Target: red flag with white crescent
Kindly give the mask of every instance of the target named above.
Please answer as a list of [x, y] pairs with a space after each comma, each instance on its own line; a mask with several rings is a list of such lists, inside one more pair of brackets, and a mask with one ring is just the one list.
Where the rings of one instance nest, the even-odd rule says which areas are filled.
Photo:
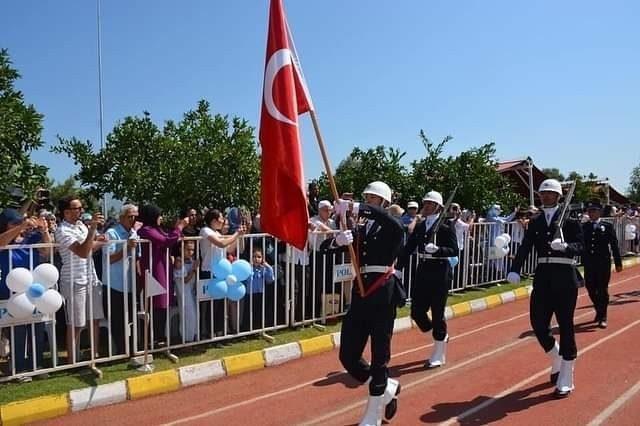
[[298, 123], [298, 116], [313, 109], [311, 101], [295, 50], [282, 5], [282, 0], [272, 0], [270, 5], [269, 24], [259, 138], [262, 150], [261, 173], [261, 196], [260, 217], [261, 229], [300, 249], [305, 249], [308, 232], [308, 215]]

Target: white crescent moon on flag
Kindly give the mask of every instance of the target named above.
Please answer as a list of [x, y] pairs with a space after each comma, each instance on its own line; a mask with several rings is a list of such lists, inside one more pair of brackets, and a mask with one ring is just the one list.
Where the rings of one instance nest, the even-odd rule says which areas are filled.
[[295, 126], [298, 124], [293, 121], [280, 112], [274, 102], [273, 95], [273, 86], [275, 78], [278, 72], [284, 67], [292, 64], [292, 60], [291, 51], [288, 49], [280, 49], [273, 53], [268, 62], [266, 67], [265, 74], [264, 91], [263, 95], [266, 109], [273, 118], [279, 121]]

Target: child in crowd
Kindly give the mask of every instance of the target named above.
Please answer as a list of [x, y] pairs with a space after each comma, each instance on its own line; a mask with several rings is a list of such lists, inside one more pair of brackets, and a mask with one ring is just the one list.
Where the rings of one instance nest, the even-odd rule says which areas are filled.
[[195, 241], [184, 241], [182, 253], [175, 257], [173, 274], [176, 294], [181, 320], [180, 329], [180, 333], [183, 337], [185, 342], [191, 342], [196, 339], [198, 322], [196, 316], [196, 272], [198, 269], [199, 259], [195, 258]]
[[[258, 329], [263, 328], [263, 312], [265, 284], [274, 282], [274, 274], [273, 269], [265, 260], [261, 249], [254, 249], [252, 258], [253, 262], [253, 275], [249, 282], [248, 288], [249, 300], [245, 301], [245, 306], [250, 306], [251, 315], [252, 319], [252, 329]], [[274, 314], [267, 312], [266, 315]]]

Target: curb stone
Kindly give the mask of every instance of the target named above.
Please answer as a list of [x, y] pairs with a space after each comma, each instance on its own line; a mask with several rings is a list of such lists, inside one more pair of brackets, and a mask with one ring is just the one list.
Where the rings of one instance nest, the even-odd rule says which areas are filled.
[[[62, 395], [51, 395], [0, 405], [0, 419], [2, 425], [18, 425], [34, 421], [62, 416], [68, 413], [104, 405], [108, 405], [156, 394], [176, 390], [180, 388], [202, 383], [245, 372], [282, 364], [292, 360], [339, 348], [340, 332], [334, 333], [277, 346], [249, 353], [226, 357], [222, 359], [164, 371], [108, 384], [71, 391]], [[532, 289], [531, 285], [509, 291], [445, 307], [445, 319], [450, 319], [489, 309], [531, 296]], [[409, 317], [397, 318], [394, 324], [394, 333], [417, 327]], [[640, 257], [623, 260], [624, 269], [640, 264]]]

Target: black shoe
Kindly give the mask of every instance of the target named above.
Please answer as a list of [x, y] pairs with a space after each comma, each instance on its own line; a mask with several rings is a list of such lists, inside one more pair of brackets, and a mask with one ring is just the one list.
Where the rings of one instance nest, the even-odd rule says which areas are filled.
[[607, 327], [607, 321], [605, 320], [600, 320], [598, 324], [598, 327], [602, 329], [606, 329]]
[[552, 373], [550, 376], [550, 383], [554, 385], [556, 384], [559, 376], [559, 372], [555, 372], [557, 373]]
[[396, 391], [395, 396], [385, 407], [385, 419], [389, 420], [393, 418], [395, 415], [397, 411], [397, 396], [400, 394], [401, 390], [401, 386], [399, 383]]

